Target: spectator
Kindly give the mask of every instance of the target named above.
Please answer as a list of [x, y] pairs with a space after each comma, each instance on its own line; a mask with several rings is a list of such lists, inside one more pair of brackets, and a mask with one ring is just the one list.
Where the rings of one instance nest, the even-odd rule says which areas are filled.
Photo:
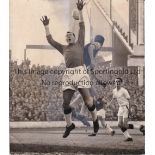
[[[54, 85], [46, 86], [41, 83], [42, 79], [47, 79], [51, 81], [61, 81], [62, 77], [62, 74], [58, 75], [59, 74], [52, 74], [44, 75], [33, 73], [35, 74], [17, 74], [17, 69], [24, 70], [30, 69], [33, 70], [65, 70], [63, 63], [59, 66], [49, 67], [51, 66], [38, 65], [34, 65], [30, 66], [31, 63], [30, 60], [24, 60], [21, 64], [17, 64], [17, 61], [10, 61], [10, 76], [9, 74], [10, 86], [9, 90], [10, 92], [10, 121], [44, 121], [48, 120], [50, 121], [63, 120], [62, 101], [62, 95], [60, 85]], [[137, 111], [136, 116], [132, 117], [140, 120], [144, 120], [145, 105], [144, 86], [140, 87], [138, 85], [138, 75], [132, 74], [118, 74], [123, 80], [125, 84], [125, 88], [129, 90], [129, 93], [131, 97], [131, 104], [137, 106]], [[97, 93], [97, 97], [104, 96], [107, 100], [111, 98], [112, 93], [110, 91], [115, 86], [112, 84], [107, 84], [106, 89], [99, 85], [94, 85], [95, 89]], [[117, 103], [107, 109], [107, 120], [117, 120]], [[96, 74], [95, 76], [102, 81], [113, 81], [117, 76], [117, 74]], [[119, 69], [119, 70], [128, 69], [129, 71], [133, 69], [135, 70], [135, 67], [131, 67], [125, 68], [126, 67], [110, 68], [106, 68], [100, 65], [95, 67], [95, 70], [99, 70], [108, 69], [114, 70]], [[78, 106], [77, 109], [78, 111]]]

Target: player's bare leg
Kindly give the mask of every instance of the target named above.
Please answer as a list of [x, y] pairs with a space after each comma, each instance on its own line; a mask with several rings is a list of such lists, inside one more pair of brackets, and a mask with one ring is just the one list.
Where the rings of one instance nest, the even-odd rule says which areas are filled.
[[118, 125], [120, 128], [126, 139], [124, 140], [127, 141], [133, 141], [132, 137], [131, 136], [127, 130], [128, 128], [128, 118], [123, 118], [123, 116], [118, 116]]
[[70, 102], [73, 96], [75, 91], [70, 89], [66, 89], [68, 90], [63, 91], [63, 101], [64, 99], [63, 104], [64, 114], [66, 122], [67, 126], [66, 124], [66, 129], [63, 135], [63, 138], [66, 138], [75, 127], [74, 123], [72, 123], [72, 119], [71, 116], [72, 110], [70, 106]]
[[90, 92], [88, 88], [80, 88], [78, 89], [83, 98], [84, 102], [88, 108], [89, 112], [90, 111], [93, 121], [94, 129], [94, 133], [97, 133], [99, 129], [99, 125], [98, 121], [96, 108], [94, 103], [92, 102], [94, 102], [92, 97], [91, 96]]

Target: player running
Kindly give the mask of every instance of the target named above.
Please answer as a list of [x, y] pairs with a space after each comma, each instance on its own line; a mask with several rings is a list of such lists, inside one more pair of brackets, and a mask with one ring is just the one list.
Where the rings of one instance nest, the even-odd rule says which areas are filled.
[[[115, 131], [109, 126], [110, 125], [105, 122], [106, 114], [106, 107], [107, 103], [105, 99], [103, 98], [105, 97], [100, 97], [102, 98], [98, 98], [95, 103], [97, 104], [95, 104], [96, 106], [98, 119], [101, 123], [102, 127], [106, 129], [107, 133], [111, 134], [112, 137], [115, 133]], [[96, 136], [96, 133], [93, 133], [88, 136]]]
[[[93, 39], [90, 44], [89, 42], [86, 46], [85, 44], [83, 56], [85, 66], [87, 67], [87, 70], [91, 72], [91, 71], [95, 66], [97, 64], [95, 60], [95, 58], [98, 53], [103, 45], [104, 41], [104, 37], [101, 35], [96, 35], [94, 39], [94, 41]], [[87, 110], [85, 105], [83, 103], [80, 112], [76, 112], [76, 115], [73, 116], [80, 121], [85, 125], [88, 127], [90, 127], [90, 124], [87, 119]], [[79, 15], [77, 11], [75, 10], [74, 9], [73, 14], [74, 24], [78, 19], [79, 21]], [[79, 93], [76, 98], [71, 102], [71, 106], [74, 107], [75, 103], [78, 101], [81, 96]], [[94, 99], [95, 100], [96, 93], [94, 87], [93, 89], [93, 85], [90, 90], [90, 93]], [[98, 81], [98, 83], [104, 87], [106, 86], [106, 85], [98, 80], [95, 76], [91, 74], [90, 76], [94, 79]], [[105, 115], [100, 117], [101, 124], [105, 127]], [[112, 135], [114, 134], [113, 130], [111, 130], [109, 129], [109, 133], [110, 131]], [[95, 133], [91, 134], [95, 136], [97, 134]], [[106, 125], [107, 128], [109, 128], [109, 127], [110, 126]], [[75, 23], [74, 26], [75, 28]], [[74, 27], [73, 30], [75, 29]], [[95, 103], [96, 105], [96, 100]], [[102, 111], [101, 108], [100, 110]]]
[[[94, 40], [93, 42], [86, 45], [85, 44], [83, 56], [84, 60], [84, 63], [87, 68], [87, 70], [93, 69], [94, 65], [95, 67], [96, 61], [95, 63], [95, 58], [98, 52], [101, 48], [104, 42], [104, 37], [100, 35], [96, 35]], [[90, 123], [88, 121], [86, 116], [87, 110], [88, 109], [86, 109], [84, 104], [83, 103], [80, 111], [80, 113], [77, 113], [76, 111], [76, 116], [74, 113], [74, 117], [80, 121], [85, 125], [88, 127], [90, 127]], [[81, 96], [79, 93], [76, 98], [71, 102], [71, 107], [75, 108], [74, 107], [76, 103], [79, 99]], [[92, 97], [96, 96], [95, 91], [92, 85], [90, 92], [90, 93]], [[95, 79], [99, 81], [95, 76], [96, 75], [91, 75], [93, 80], [94, 79]], [[99, 83], [105, 87], [105, 84], [100, 82], [97, 83]]]
[[115, 81], [115, 85], [116, 87], [117, 88], [113, 89], [113, 97], [110, 103], [109, 102], [109, 106], [115, 98], [116, 99], [119, 106], [118, 115], [118, 127], [120, 128], [124, 135], [126, 139], [124, 140], [127, 141], [133, 141], [133, 140], [131, 136], [127, 130], [128, 128], [128, 122], [129, 106], [129, 102], [130, 96], [127, 90], [121, 86], [121, 85], [123, 81], [121, 78], [116, 78]]
[[[70, 102], [73, 96], [75, 91], [78, 89], [78, 90], [82, 96], [85, 103], [92, 116], [94, 128], [94, 132], [98, 132], [99, 128], [98, 119], [97, 120], [96, 110], [95, 106], [93, 102], [93, 99], [90, 94], [89, 90], [91, 87], [91, 85], [85, 84], [85, 81], [90, 81], [89, 75], [85, 72], [85, 70], [83, 60], [83, 54], [85, 35], [85, 27], [83, 19], [82, 11], [84, 6], [83, 0], [78, 0], [77, 4], [77, 8], [79, 11], [79, 30], [78, 39], [76, 43], [75, 40], [76, 38], [74, 33], [72, 32], [67, 32], [66, 36], [66, 40], [68, 44], [69, 45], [63, 45], [54, 40], [49, 30], [49, 18], [46, 16], [42, 17], [41, 21], [42, 21], [45, 28], [46, 36], [49, 43], [54, 47], [64, 56], [66, 65], [66, 70], [63, 76], [63, 83], [62, 87], [63, 91], [63, 104], [64, 114], [66, 122], [66, 129], [63, 135], [63, 139], [64, 138], [68, 137], [71, 131], [75, 128], [75, 124], [72, 121], [71, 116], [72, 110], [70, 106]], [[79, 71], [79, 74], [76, 72]]]
[[[123, 87], [122, 86], [123, 81], [122, 78], [116, 78], [115, 81], [116, 88], [114, 89], [113, 90], [113, 97], [109, 104], [108, 105], [108, 106], [112, 103], [114, 99], [116, 99], [119, 106], [118, 115], [118, 128], [119, 126], [124, 135], [126, 139], [124, 140], [127, 141], [133, 141], [133, 140], [127, 129], [133, 129], [136, 127], [132, 124], [128, 124], [129, 108], [129, 104], [130, 96], [127, 90]], [[140, 127], [140, 131], [144, 134], [143, 135], [145, 134], [145, 128], [142, 124]]]
[[[96, 35], [92, 43], [87, 44], [84, 48], [84, 63], [86, 66], [88, 70], [92, 70], [95, 67], [96, 63], [95, 58], [97, 54], [100, 50], [103, 45], [104, 41], [104, 37], [101, 35]], [[113, 136], [115, 133], [115, 132], [109, 125], [105, 123], [105, 101], [103, 97], [103, 101], [101, 98], [96, 101], [95, 100], [95, 104], [97, 109], [97, 114], [98, 118], [100, 121], [102, 125], [102, 127], [106, 129], [108, 133], [109, 133]], [[85, 114], [87, 110], [86, 109], [84, 104], [82, 104], [82, 107], [79, 115], [83, 116], [83, 117], [86, 123], [86, 118]], [[92, 85], [90, 92], [91, 94], [95, 99], [96, 94], [94, 89]], [[80, 99], [80, 95], [78, 95], [74, 101], [70, 104], [74, 104], [74, 102], [78, 100], [79, 97]], [[96, 75], [91, 75], [92, 77], [92, 79], [99, 81], [95, 76]], [[98, 83], [104, 87], [106, 86], [105, 83], [99, 82]], [[97, 133], [93, 132], [95, 133], [93, 133], [88, 136], [96, 136]], [[82, 121], [84, 120], [79, 120]], [[85, 119], [84, 117], [85, 115]]]

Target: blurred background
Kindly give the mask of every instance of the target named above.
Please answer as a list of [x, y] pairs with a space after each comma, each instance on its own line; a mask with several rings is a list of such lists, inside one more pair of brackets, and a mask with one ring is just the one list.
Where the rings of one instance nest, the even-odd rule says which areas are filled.
[[[42, 85], [42, 80], [57, 81], [61, 81], [63, 74], [59, 75], [55, 74], [48, 74], [44, 75], [38, 74], [17, 74], [16, 70], [35, 70], [39, 71], [48, 70], [65, 70], [65, 66], [63, 56], [57, 51], [48, 45], [45, 35], [44, 28], [40, 20], [41, 16], [46, 15], [50, 18], [50, 29], [52, 34], [55, 39], [65, 45], [65, 35], [67, 31], [73, 28], [74, 21], [73, 20], [71, 14], [76, 5], [74, 0], [15, 0], [10, 0], [10, 49], [9, 53], [10, 73], [10, 121], [64, 121], [62, 107], [62, 96], [61, 85]], [[125, 88], [127, 88], [131, 97], [131, 102], [133, 115], [132, 120], [145, 120], [145, 76], [144, 72], [145, 68], [144, 63], [144, 6], [144, 0], [88, 0], [83, 11], [86, 29], [85, 44], [89, 43], [95, 35], [99, 34], [105, 36], [105, 42], [103, 47], [97, 56], [98, 65], [94, 68], [97, 70], [109, 69], [110, 70], [129, 70], [130, 74], [120, 74], [118, 76], [123, 78]], [[104, 90], [101, 85], [94, 85], [99, 97], [104, 95], [106, 99], [110, 100], [114, 86], [113, 84], [109, 84]], [[107, 120], [117, 120], [117, 104], [115, 103], [107, 111]], [[119, 74], [101, 74], [96, 75], [101, 81], [113, 81]], [[77, 33], [78, 25], [77, 23], [74, 28], [76, 34]], [[79, 111], [80, 106], [75, 110]]]

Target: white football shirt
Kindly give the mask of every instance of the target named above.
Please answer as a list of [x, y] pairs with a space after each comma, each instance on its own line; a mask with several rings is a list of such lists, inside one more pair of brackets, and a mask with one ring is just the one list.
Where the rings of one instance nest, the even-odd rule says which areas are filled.
[[128, 99], [130, 99], [130, 96], [128, 92], [125, 88], [121, 87], [118, 91], [116, 87], [113, 91], [113, 98], [116, 98], [119, 105], [120, 106], [124, 106], [125, 105], [129, 106], [129, 102]]

